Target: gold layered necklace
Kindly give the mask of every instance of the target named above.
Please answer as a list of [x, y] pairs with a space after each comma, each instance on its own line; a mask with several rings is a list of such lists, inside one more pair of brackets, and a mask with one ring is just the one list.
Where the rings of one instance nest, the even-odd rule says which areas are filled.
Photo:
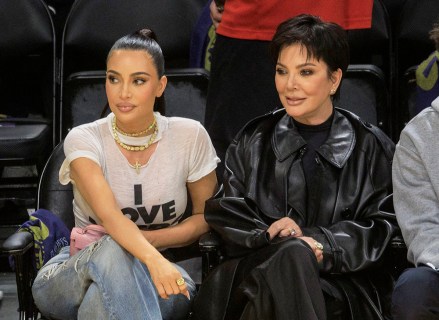
[[[128, 134], [119, 129], [116, 124], [116, 117], [114, 117], [112, 123], [112, 131], [114, 140], [124, 149], [130, 151], [141, 151], [146, 150], [149, 146], [153, 144], [158, 133], [158, 127], [155, 116], [153, 122], [147, 129], [140, 132]], [[152, 129], [154, 130], [150, 137], [146, 143], [142, 145], [130, 145], [122, 142], [118, 134], [118, 132], [123, 135], [130, 137], [137, 137], [141, 135], [146, 133]], [[137, 159], [133, 167], [139, 175], [140, 171], [141, 164]]]
[[155, 128], [156, 124], [156, 119], [154, 116], [154, 120], [149, 127], [142, 131], [134, 133], [127, 133], [121, 130], [116, 124], [116, 116], [113, 120], [113, 128], [119, 133], [126, 136], [131, 137], [138, 137], [145, 134], [151, 130], [151, 129]]
[[[113, 118], [112, 126], [113, 136], [116, 142], [123, 148], [129, 151], [142, 151], [148, 148], [154, 142], [158, 132], [158, 128], [155, 117], [153, 123], [150, 127], [151, 128], [144, 132], [146, 132], [149, 130], [154, 129], [154, 130], [146, 144], [142, 145], [128, 145], [121, 141], [117, 132], [119, 131], [121, 134], [126, 135], [125, 133], [122, 133], [120, 129], [118, 131], [116, 123], [116, 117]], [[135, 133], [130, 135], [135, 135], [137, 136], [141, 134], [139, 133]]]

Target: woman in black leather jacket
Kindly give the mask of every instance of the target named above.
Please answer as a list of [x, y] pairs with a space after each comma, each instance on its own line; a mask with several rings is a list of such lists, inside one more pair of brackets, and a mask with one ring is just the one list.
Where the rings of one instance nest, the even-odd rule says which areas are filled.
[[[209, 224], [223, 239], [227, 260], [216, 268], [203, 283], [194, 304], [194, 314], [197, 319], [371, 319], [383, 319], [388, 306], [381, 291], [391, 291], [392, 284], [385, 288], [388, 278], [379, 269], [386, 248], [396, 228], [395, 218], [378, 211], [379, 202], [391, 193], [391, 164], [394, 148], [393, 142], [375, 126], [366, 123], [350, 112], [333, 107], [332, 100], [337, 95], [341, 80], [349, 62], [349, 49], [345, 31], [336, 24], [323, 22], [315, 16], [301, 15], [281, 23], [272, 41], [272, 53], [277, 62], [275, 82], [283, 108], [255, 119], [246, 125], [236, 137], [228, 149], [225, 162], [224, 193], [206, 202], [205, 217]], [[373, 287], [379, 281], [379, 287]]]

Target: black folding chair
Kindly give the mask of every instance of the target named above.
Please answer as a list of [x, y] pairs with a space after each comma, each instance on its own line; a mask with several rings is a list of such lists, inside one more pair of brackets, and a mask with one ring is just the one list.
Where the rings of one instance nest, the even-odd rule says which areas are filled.
[[[0, 93], [2, 97], [2, 103], [0, 109], [0, 170], [2, 191], [12, 187], [12, 195], [20, 194], [22, 188], [30, 187], [35, 188], [38, 181], [38, 177], [54, 145], [53, 121], [55, 116], [55, 35], [51, 15], [44, 1], [40, 0], [1, 0], [0, 5], [0, 27], [2, 31], [0, 35]], [[6, 171], [15, 171], [14, 167], [22, 168], [21, 172], [26, 174], [7, 174]]]
[[365, 121], [375, 125], [380, 128], [390, 136], [391, 132], [390, 110], [389, 93], [386, 84], [385, 76], [382, 70], [376, 66], [371, 64], [350, 64], [343, 78], [340, 90], [340, 99], [334, 102], [335, 106], [348, 110], [356, 114]]

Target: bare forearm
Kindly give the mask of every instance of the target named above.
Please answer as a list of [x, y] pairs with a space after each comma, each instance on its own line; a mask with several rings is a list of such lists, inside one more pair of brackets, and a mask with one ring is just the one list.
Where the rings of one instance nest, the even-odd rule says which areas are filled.
[[157, 230], [147, 231], [142, 231], [143, 235], [147, 240], [150, 243], [157, 249], [163, 249], [175, 247], [180, 247], [191, 244], [198, 239], [202, 234], [206, 233], [209, 229], [208, 225], [205, 220], [203, 214], [195, 214], [177, 225], [170, 227]]
[[78, 158], [71, 163], [71, 171], [70, 175], [79, 191], [94, 212], [99, 218], [103, 226], [113, 239], [134, 256], [143, 262], [154, 260], [162, 258], [160, 253], [144, 238], [138, 228], [133, 222], [123, 215], [108, 184], [104, 178], [100, 167], [94, 162], [85, 158]]
[[109, 217], [102, 221], [107, 232], [111, 235], [113, 239], [134, 256], [144, 263], [153, 260], [162, 258], [161, 255], [154, 246], [145, 239], [136, 225], [124, 216], [118, 216], [114, 215], [114, 217]]

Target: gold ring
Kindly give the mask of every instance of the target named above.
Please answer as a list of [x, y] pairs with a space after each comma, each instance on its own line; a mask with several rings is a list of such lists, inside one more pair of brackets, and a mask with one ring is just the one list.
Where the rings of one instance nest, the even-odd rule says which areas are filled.
[[180, 278], [176, 280], [177, 285], [180, 286], [184, 285], [185, 284], [185, 280], [182, 278]]
[[289, 228], [290, 234], [292, 236], [294, 236], [296, 233], [295, 229], [293, 228]]
[[323, 251], [323, 245], [319, 242], [315, 241], [314, 244], [317, 250], [318, 249]]

